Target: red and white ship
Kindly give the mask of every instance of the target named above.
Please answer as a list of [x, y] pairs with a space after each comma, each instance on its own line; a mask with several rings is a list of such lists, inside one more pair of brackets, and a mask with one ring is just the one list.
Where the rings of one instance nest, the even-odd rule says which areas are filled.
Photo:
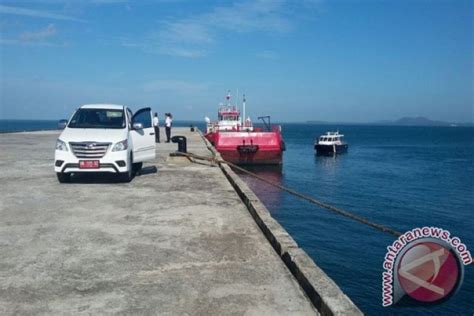
[[205, 136], [221, 155], [224, 160], [237, 164], [244, 165], [278, 165], [282, 163], [283, 152], [285, 149], [285, 144], [282, 137], [280, 126], [270, 126], [270, 116], [258, 118], [263, 120], [264, 124], [263, 128], [254, 127], [249, 117], [245, 120], [245, 108], [246, 102], [244, 94], [242, 106], [243, 108], [243, 118], [241, 118], [239, 109], [230, 102], [230, 92], [226, 97], [226, 104], [221, 104], [218, 113], [218, 122], [212, 122], [206, 116], [207, 127]]

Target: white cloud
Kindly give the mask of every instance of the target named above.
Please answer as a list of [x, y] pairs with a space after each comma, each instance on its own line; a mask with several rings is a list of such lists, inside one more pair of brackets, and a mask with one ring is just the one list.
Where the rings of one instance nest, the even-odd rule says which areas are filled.
[[213, 40], [211, 35], [211, 31], [206, 25], [189, 21], [178, 21], [173, 23], [165, 22], [163, 26], [165, 28], [157, 34], [159, 39], [165, 41], [176, 43], [187, 43], [204, 44], [211, 43]]
[[[120, 39], [121, 43], [121, 46], [125, 47], [134, 48], [138, 48], [145, 49], [145, 48], [144, 44], [138, 42], [134, 42], [127, 39], [122, 38]], [[107, 44], [107, 41], [102, 41], [102, 42]]]
[[208, 89], [208, 85], [203, 83], [195, 83], [178, 80], [154, 80], [143, 85], [143, 91], [148, 93], [163, 92], [169, 92], [181, 94], [193, 94], [205, 91]]
[[152, 33], [139, 42], [127, 41], [121, 45], [129, 47], [141, 47], [144, 51], [182, 57], [193, 58], [206, 56], [210, 46], [216, 42], [219, 35], [225, 32], [247, 33], [252, 32], [263, 32], [271, 34], [280, 33], [286, 33], [292, 30], [292, 24], [285, 14], [284, 2], [279, 0], [261, 0], [253, 1], [248, 0], [227, 6], [218, 6], [207, 12], [181, 19], [164, 21], [160, 23], [160, 30]]
[[135, 41], [130, 39], [124, 38], [119, 38], [120, 45], [127, 48], [135, 48], [140, 49], [147, 53], [158, 54], [162, 54], [166, 55], [175, 56], [187, 58], [198, 58], [206, 56], [206, 51], [202, 49], [194, 47], [186, 47], [178, 45], [170, 45], [166, 47], [159, 47], [149, 43], [157, 41], [157, 35], [152, 35], [145, 41]]
[[25, 46], [48, 47], [67, 47], [69, 44], [65, 42], [52, 42], [48, 40], [56, 34], [57, 30], [54, 24], [50, 24], [36, 31], [26, 31], [20, 34], [17, 38], [9, 39], [4, 38], [0, 39], [0, 45], [16, 45]]
[[277, 53], [273, 51], [271, 51], [265, 50], [267, 51], [263, 51], [256, 53], [256, 56], [263, 59], [272, 60], [277, 60], [279, 57]]
[[166, 48], [160, 48], [159, 52], [163, 54], [187, 58], [199, 58], [203, 57], [207, 55], [206, 51], [202, 49], [185, 48], [175, 47], [170, 47]]
[[284, 16], [284, 1], [274, 0], [258, 0], [256, 1], [248, 1], [235, 4], [229, 7], [217, 7], [211, 12], [200, 17], [201, 22], [209, 26], [240, 32], [266, 31], [273, 32], [286, 32], [290, 31], [292, 27], [289, 19]]
[[127, 0], [92, 0], [88, 2], [90, 2], [94, 4], [113, 4], [122, 3], [126, 3], [129, 1]]
[[5, 14], [25, 16], [41, 18], [53, 19], [60, 20], [65, 20], [77, 22], [87, 22], [84, 20], [80, 19], [70, 16], [60, 14], [52, 13], [54, 12], [36, 10], [18, 7], [10, 6], [0, 5], [0, 14]]
[[21, 46], [42, 47], [61, 47], [65, 48], [71, 45], [67, 42], [58, 43], [39, 41], [31, 42], [33, 41], [26, 41], [15, 39], [0, 39], [0, 45], [17, 45]]
[[10, 4], [26, 4], [24, 5], [32, 4], [36, 3], [44, 5], [60, 5], [69, 4], [73, 2], [77, 2], [78, 4], [89, 5], [101, 5], [126, 3], [130, 1], [128, 0], [2, 0], [3, 3]]
[[44, 40], [53, 36], [57, 33], [56, 26], [55, 28], [54, 24], [50, 24], [43, 28], [37, 31], [34, 31], [24, 32], [20, 34], [20, 40], [27, 42], [38, 41], [44, 41]]

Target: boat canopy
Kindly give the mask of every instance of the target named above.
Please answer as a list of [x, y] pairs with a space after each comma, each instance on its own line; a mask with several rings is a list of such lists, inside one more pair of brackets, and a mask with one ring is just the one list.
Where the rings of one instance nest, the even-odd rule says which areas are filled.
[[344, 137], [344, 135], [338, 133], [340, 132], [338, 131], [334, 132], [327, 132], [325, 136], [335, 136]]

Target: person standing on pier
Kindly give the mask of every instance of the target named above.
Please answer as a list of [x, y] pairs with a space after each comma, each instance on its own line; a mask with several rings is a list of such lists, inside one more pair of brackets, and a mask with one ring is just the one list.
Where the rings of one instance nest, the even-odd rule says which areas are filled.
[[167, 141], [165, 142], [169, 143], [170, 141], [171, 133], [172, 119], [172, 115], [170, 113], [166, 113], [165, 116], [165, 126]]
[[160, 143], [160, 138], [159, 121], [158, 114], [155, 112], [153, 119], [153, 125], [155, 133], [155, 143]]

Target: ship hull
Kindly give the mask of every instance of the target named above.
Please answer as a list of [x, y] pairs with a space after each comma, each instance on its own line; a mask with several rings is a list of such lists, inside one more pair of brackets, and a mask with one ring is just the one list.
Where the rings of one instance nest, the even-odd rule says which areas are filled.
[[282, 162], [282, 155], [281, 151], [260, 151], [256, 153], [242, 153], [236, 150], [220, 150], [219, 152], [224, 160], [235, 164], [242, 165], [280, 165]]
[[348, 144], [336, 145], [323, 145], [317, 144], [314, 146], [318, 155], [338, 154], [347, 152], [348, 148]]
[[282, 164], [283, 153], [284, 149], [284, 144], [280, 132], [217, 132], [204, 135], [221, 155], [223, 159], [232, 163], [240, 165], [278, 165]]

